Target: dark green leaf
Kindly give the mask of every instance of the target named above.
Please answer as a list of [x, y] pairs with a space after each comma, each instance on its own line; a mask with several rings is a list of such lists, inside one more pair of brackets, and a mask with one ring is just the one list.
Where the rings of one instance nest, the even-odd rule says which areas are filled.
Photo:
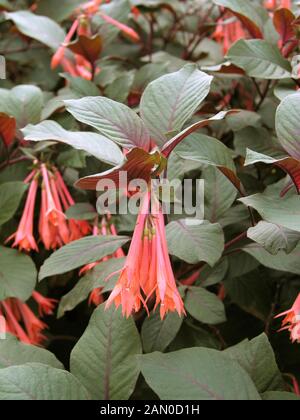
[[286, 79], [291, 77], [291, 66], [288, 60], [283, 58], [278, 47], [263, 40], [245, 40], [241, 39], [234, 44], [230, 49], [227, 55], [227, 57], [232, 63], [245, 70], [248, 76], [263, 79]]
[[27, 185], [22, 182], [9, 182], [0, 185], [0, 225], [5, 223], [12, 218], [16, 211], [19, 205], [24, 193], [27, 189]]
[[0, 301], [10, 297], [16, 297], [24, 301], [29, 298], [36, 284], [37, 274], [36, 268], [30, 257], [21, 253], [16, 250], [0, 246]]
[[208, 262], [212, 267], [220, 258], [224, 249], [224, 237], [223, 232], [219, 224], [211, 224], [208, 222], [201, 222], [194, 219], [184, 219], [169, 223], [166, 228], [168, 245], [170, 254], [174, 255], [183, 260], [191, 264], [195, 264], [198, 262], [203, 261]]
[[150, 131], [155, 142], [160, 146], [164, 145], [168, 139], [168, 133], [180, 132], [184, 123], [190, 119], [198, 108], [209, 92], [212, 77], [198, 70], [197, 66], [193, 64], [189, 64], [179, 71], [174, 73], [163, 76], [149, 84], [144, 93], [141, 100], [141, 115]]
[[12, 366], [21, 365], [27, 363], [40, 363], [54, 367], [54, 368], [63, 369], [63, 366], [50, 351], [44, 349], [40, 347], [35, 346], [21, 343], [16, 337], [9, 334], [7, 334], [5, 340], [0, 340], [0, 369]]
[[44, 16], [39, 16], [27, 11], [20, 11], [9, 13], [5, 13], [6, 18], [13, 21], [17, 27], [20, 32], [29, 37], [37, 40], [55, 50], [58, 48], [65, 38], [65, 34], [62, 28], [55, 22], [49, 18]]
[[83, 335], [73, 350], [71, 356], [71, 372], [83, 383], [90, 393], [93, 399], [100, 400], [125, 400], [129, 398], [134, 389], [137, 378], [139, 374], [139, 368], [137, 364], [136, 355], [141, 354], [141, 345], [138, 333], [132, 318], [127, 319], [122, 316], [121, 312], [112, 308], [106, 311], [103, 304], [94, 311], [88, 327]]
[[164, 320], [161, 320], [159, 313], [155, 312], [146, 318], [142, 326], [141, 335], [142, 342], [143, 344], [143, 348], [146, 353], [150, 353], [154, 351], [163, 351], [166, 349], [176, 336], [182, 324], [183, 320], [177, 313], [169, 313]]
[[39, 275], [40, 280], [53, 275], [62, 274], [90, 263], [100, 260], [104, 257], [112, 254], [119, 248], [128, 242], [129, 238], [120, 236], [89, 236], [71, 243], [63, 247], [54, 253], [44, 262]]
[[44, 121], [35, 126], [31, 125], [27, 126], [23, 131], [26, 140], [35, 141], [53, 140], [67, 144], [77, 149], [86, 151], [97, 158], [112, 165], [118, 165], [122, 162], [124, 158], [122, 153], [118, 146], [117, 146], [110, 140], [100, 134], [89, 132], [73, 132], [65, 130], [57, 123], [49, 120], [50, 121]]
[[208, 291], [201, 287], [189, 287], [184, 301], [185, 303], [185, 307], [188, 313], [194, 318], [200, 322], [206, 324], [213, 325], [222, 323], [226, 321], [226, 317], [224, 305], [222, 301], [214, 294]]
[[136, 113], [126, 106], [104, 97], [88, 97], [77, 100], [69, 100], [65, 101], [67, 110], [79, 121], [89, 125], [100, 131], [100, 133], [117, 143], [126, 148], [139, 147], [148, 150], [150, 141], [148, 130]]
[[244, 369], [241, 368], [237, 362], [231, 360], [224, 354], [215, 350], [196, 348], [190, 348], [171, 353], [165, 354], [157, 352], [150, 354], [141, 356], [141, 367], [142, 373], [148, 384], [162, 400], [261, 400], [252, 381]]
[[265, 334], [262, 334], [250, 341], [247, 340], [237, 345], [226, 350], [224, 353], [232, 359], [236, 361], [246, 370], [256, 386], [258, 391], [261, 393], [271, 390], [280, 390], [284, 388], [283, 380], [276, 362], [274, 352], [268, 339]]
[[85, 389], [75, 377], [66, 371], [38, 363], [29, 363], [23, 365], [8, 367], [0, 370], [0, 399], [5, 400], [89, 400], [89, 395]]

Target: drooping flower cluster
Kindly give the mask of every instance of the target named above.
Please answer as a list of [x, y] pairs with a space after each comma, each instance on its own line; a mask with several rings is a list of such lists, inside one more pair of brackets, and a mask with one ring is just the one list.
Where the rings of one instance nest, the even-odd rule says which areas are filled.
[[291, 341], [300, 343], [300, 292], [296, 300], [291, 309], [276, 316], [276, 319], [280, 317], [285, 316], [285, 317], [282, 322], [282, 329], [279, 331], [288, 330], [290, 333]]
[[38, 251], [38, 246], [34, 236], [34, 212], [38, 188], [39, 188], [39, 181], [41, 178], [41, 204], [38, 228], [40, 241], [42, 242], [47, 250], [56, 249], [63, 245], [87, 235], [91, 229], [88, 222], [71, 219], [67, 221], [64, 211], [68, 210], [70, 206], [75, 204], [61, 175], [55, 167], [48, 168], [45, 164], [36, 163], [36, 167], [26, 179], [24, 182], [30, 184], [26, 202], [23, 213], [17, 231], [7, 239], [7, 242], [14, 239], [13, 246], [28, 252], [32, 250]]
[[131, 28], [100, 11], [100, 7], [102, 3], [102, 0], [91, 0], [80, 5], [75, 12], [75, 19], [62, 45], [58, 49], [52, 58], [51, 65], [52, 69], [54, 69], [59, 65], [61, 65], [65, 71], [74, 77], [78, 76], [88, 80], [92, 79], [94, 74], [98, 72], [94, 67], [94, 63], [92, 63], [84, 56], [76, 53], [72, 54], [68, 47], [68, 45], [72, 40], [75, 35], [79, 36], [92, 37], [91, 26], [91, 20], [94, 15], [100, 16], [103, 20], [119, 29], [132, 40], [136, 42], [139, 40], [138, 34]]
[[[45, 339], [43, 332], [48, 326], [36, 316], [27, 304], [16, 298], [9, 298], [3, 301], [0, 301], [0, 316], [6, 321], [1, 323], [1, 327], [0, 334], [9, 333], [19, 338], [19, 340], [25, 343], [35, 345], [41, 345]], [[40, 316], [52, 314], [57, 300], [47, 298], [35, 291], [32, 295], [33, 299], [37, 302]]]
[[90, 36], [90, 32], [88, 23], [84, 16], [79, 16], [73, 23], [68, 33], [67, 34], [63, 44], [60, 46], [52, 58], [51, 65], [52, 69], [54, 69], [59, 65], [61, 65], [65, 71], [74, 77], [81, 77], [88, 80], [92, 80], [92, 65], [86, 58], [79, 54], [71, 54], [70, 50], [66, 55], [67, 45], [72, 39], [75, 34], [80, 35]]
[[[114, 224], [110, 222], [111, 216], [107, 215], [102, 218], [101, 223], [101, 228], [100, 230], [97, 223], [94, 224], [93, 231], [93, 235], [96, 236], [101, 235], [105, 236], [110, 235], [116, 236], [117, 232], [116, 228]], [[90, 263], [86, 265], [80, 270], [79, 274], [81, 275], [85, 274], [90, 271], [101, 263], [107, 261], [111, 258], [122, 258], [126, 256], [122, 248], [119, 249], [109, 256], [107, 256], [96, 262]], [[89, 304], [93, 304], [97, 306], [102, 303], [103, 303], [104, 299], [102, 293], [102, 287], [96, 288], [91, 292], [89, 299]]]
[[177, 311], [179, 315], [185, 314], [183, 303], [177, 288], [168, 252], [165, 231], [164, 217], [163, 217], [161, 205], [155, 197], [151, 197], [151, 193], [147, 192], [143, 198], [125, 265], [121, 272], [119, 279], [116, 285], [108, 299], [106, 305], [107, 309], [113, 302], [118, 308], [121, 304], [123, 314], [128, 317], [134, 312], [138, 312], [142, 306], [149, 312], [148, 305], [152, 298], [155, 297], [155, 310], [160, 304], [160, 315], [163, 320], [167, 312], [172, 311]]

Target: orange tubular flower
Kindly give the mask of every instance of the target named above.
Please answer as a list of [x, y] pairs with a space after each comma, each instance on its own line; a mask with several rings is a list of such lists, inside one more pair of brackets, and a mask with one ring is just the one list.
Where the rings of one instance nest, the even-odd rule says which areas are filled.
[[79, 76], [87, 80], [92, 80], [92, 71], [91, 64], [83, 57], [77, 54], [76, 53], [75, 58], [76, 63], [75, 68], [78, 75]]
[[58, 193], [52, 178], [44, 164], [41, 165], [41, 170], [43, 178], [42, 199], [39, 227], [39, 232], [46, 249], [54, 249], [69, 242], [69, 231], [67, 225], [65, 216], [62, 211], [61, 205], [59, 201]]
[[38, 251], [38, 247], [34, 238], [33, 233], [33, 229], [34, 209], [36, 197], [38, 186], [38, 181], [33, 172], [28, 179], [32, 176], [34, 177], [30, 185], [26, 202], [23, 214], [19, 225], [17, 231], [13, 235], [8, 238], [6, 242], [11, 241], [9, 240], [14, 239], [13, 247], [18, 247], [21, 251], [23, 250], [28, 252], [32, 250]]
[[119, 279], [106, 304], [107, 309], [113, 302], [117, 308], [121, 305], [123, 314], [128, 317], [134, 312], [138, 312], [143, 305], [148, 312], [147, 302], [154, 295], [156, 299], [155, 308], [160, 304], [160, 315], [162, 319], [168, 311], [177, 311], [180, 316], [185, 313], [182, 300], [177, 288], [168, 253], [165, 232], [164, 220], [161, 207], [158, 201], [154, 199], [150, 210], [151, 193], [147, 192], [143, 199], [125, 265], [121, 272]]
[[84, 35], [89, 36], [90, 34], [88, 22], [80, 16], [73, 22], [73, 23], [62, 45], [58, 49], [54, 55], [51, 62], [51, 68], [54, 69], [59, 65], [61, 65], [65, 71], [74, 77], [80, 76], [90, 81], [92, 78], [91, 64], [83, 57], [77, 54], [74, 55], [74, 59], [65, 56], [65, 54], [67, 47], [66, 45], [70, 42], [77, 31], [78, 35]]
[[39, 320], [31, 310], [27, 304], [16, 298], [9, 298], [5, 300], [0, 302], [0, 314], [5, 320], [5, 324], [6, 332], [14, 335], [19, 338], [19, 340], [25, 343], [35, 345], [41, 345], [45, 338], [45, 337], [42, 333], [43, 330], [47, 328], [46, 324]]
[[111, 24], [119, 29], [132, 40], [132, 41], [137, 42], [141, 39], [140, 38], [136, 31], [133, 30], [133, 29], [122, 23], [103, 13], [98, 14], [100, 15], [102, 19]]
[[282, 329], [279, 331], [288, 330], [290, 333], [292, 343], [296, 342], [300, 343], [300, 292], [294, 304], [291, 309], [276, 316], [276, 319], [280, 317], [285, 316], [284, 320], [282, 322]]
[[51, 68], [54, 69], [60, 64], [62, 63], [65, 55], [66, 46], [64, 45], [71, 41], [72, 38], [76, 32], [76, 31], [78, 27], [79, 21], [76, 19], [73, 23], [68, 33], [67, 34], [65, 39], [63, 45], [60, 46], [52, 58], [51, 63]]
[[65, 217], [62, 212], [62, 211], [59, 204], [57, 207], [57, 199], [56, 201], [57, 196], [55, 196], [55, 192], [51, 189], [51, 185], [53, 188], [53, 186], [52, 182], [50, 187], [50, 185], [49, 174], [45, 164], [41, 164], [41, 169], [45, 191], [46, 201], [46, 218], [48, 218], [50, 223], [54, 226], [58, 226], [58, 225], [61, 221], [61, 219]]
[[55, 167], [51, 174], [43, 163], [41, 167], [43, 178], [42, 196], [39, 229], [40, 237], [44, 244], [46, 249], [54, 249], [75, 240], [79, 239], [88, 234], [91, 230], [89, 222], [71, 219], [67, 221], [63, 211], [69, 210], [69, 207], [75, 204], [75, 202], [69, 192], [59, 171]]
[[[90, 22], [93, 16], [97, 14], [104, 20], [110, 24], [118, 28], [134, 42], [138, 42], [140, 38], [138, 34], [131, 28], [100, 11], [100, 7], [102, 3], [102, 0], [92, 0], [82, 4], [82, 5], [75, 10], [75, 19], [61, 46], [56, 51], [51, 61], [51, 68], [55, 69], [58, 65], [62, 66], [64, 70], [74, 77], [81, 77], [87, 80], [92, 80], [94, 71], [92, 67], [94, 63], [90, 63], [86, 58], [78, 54], [72, 54], [69, 50], [69, 56], [66, 56], [66, 50], [68, 45], [76, 33], [79, 36], [84, 36], [88, 37], [92, 36], [90, 28]], [[100, 70], [97, 68], [96, 73]]]
[[41, 204], [38, 229], [40, 238], [47, 250], [54, 249], [70, 242], [81, 238], [90, 233], [91, 229], [90, 224], [85, 221], [71, 219], [67, 220], [64, 214], [75, 202], [69, 192], [59, 172], [56, 168], [52, 168], [53, 172], [49, 171], [45, 164], [41, 164], [38, 168], [33, 170], [25, 180], [24, 183], [30, 183], [28, 194], [23, 214], [20, 222], [17, 231], [6, 240], [6, 243], [14, 238], [13, 247], [18, 247], [19, 250], [29, 252], [33, 250], [38, 252], [38, 247], [35, 239], [33, 235], [34, 213], [36, 197], [39, 186], [39, 177], [41, 176], [42, 180], [41, 193]]
[[56, 305], [58, 301], [55, 299], [47, 298], [42, 295], [36, 291], [33, 291], [32, 296], [38, 305], [38, 309], [40, 317], [42, 317], [48, 315], [52, 315], [54, 311]]

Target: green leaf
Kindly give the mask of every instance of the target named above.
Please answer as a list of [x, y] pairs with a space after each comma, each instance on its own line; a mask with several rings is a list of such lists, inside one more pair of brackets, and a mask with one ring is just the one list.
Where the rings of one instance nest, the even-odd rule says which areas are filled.
[[150, 145], [150, 137], [147, 129], [136, 113], [126, 106], [104, 97], [89, 97], [76, 100], [68, 100], [64, 101], [67, 111], [71, 113], [77, 120], [95, 128], [102, 134], [123, 147], [127, 148], [138, 147], [148, 150]]
[[110, 140], [100, 134], [89, 132], [73, 132], [65, 130], [57, 123], [49, 120], [50, 121], [44, 121], [35, 126], [31, 125], [27, 126], [23, 131], [26, 140], [31, 141], [38, 141], [53, 140], [67, 144], [79, 150], [83, 150], [101, 160], [112, 165], [118, 165], [122, 163], [124, 159], [123, 155], [119, 147]]
[[40, 347], [35, 346], [22, 343], [16, 337], [9, 334], [6, 334], [5, 340], [0, 340], [0, 369], [12, 366], [20, 365], [31, 362], [40, 363], [51, 366], [58, 369], [63, 369], [63, 365], [56, 358], [53, 353]]
[[285, 228], [279, 225], [272, 223], [261, 221], [254, 227], [248, 229], [247, 236], [254, 241], [261, 245], [269, 252], [274, 255], [278, 254], [278, 252], [282, 250], [286, 252], [287, 254], [294, 250], [300, 240], [300, 233]]
[[143, 323], [141, 332], [141, 336], [143, 347], [145, 353], [150, 353], [155, 351], [159, 351], [163, 352], [175, 338], [181, 327], [183, 320], [177, 313], [168, 313], [165, 319], [161, 320], [159, 313], [155, 312], [145, 319]]
[[300, 397], [297, 395], [293, 393], [289, 392], [271, 391], [263, 393], [262, 395], [262, 399], [265, 400], [271, 400], [273, 401], [278, 400], [276, 401], [285, 400], [300, 400]]
[[105, 95], [112, 99], [113, 100], [124, 103], [127, 99], [129, 95], [133, 83], [134, 77], [134, 71], [131, 71], [118, 77], [110, 84], [106, 87], [105, 91]]
[[259, 263], [255, 258], [248, 254], [242, 252], [242, 253], [239, 254], [239, 258], [236, 258], [236, 254], [234, 253], [229, 254], [226, 258], [227, 258], [228, 266], [228, 272], [226, 278], [228, 277], [232, 279], [243, 276], [258, 268], [259, 264]]
[[19, 31], [25, 35], [38, 41], [46, 45], [55, 50], [64, 42], [65, 37], [65, 33], [63, 29], [55, 22], [49, 18], [44, 16], [39, 16], [27, 11], [20, 11], [9, 13], [4, 13], [7, 20], [12, 20], [17, 27]]
[[244, 110], [240, 110], [240, 112], [229, 115], [226, 119], [227, 124], [229, 128], [235, 132], [243, 129], [249, 127], [260, 127], [261, 125], [261, 116], [257, 113], [252, 111]]
[[138, 332], [132, 318], [127, 319], [123, 317], [120, 311], [112, 308], [106, 311], [103, 304], [96, 309], [93, 314], [88, 327], [83, 335], [72, 351], [70, 364], [72, 374], [74, 374], [89, 391], [93, 399], [100, 400], [127, 400], [133, 391], [139, 374], [139, 368], [137, 364], [136, 355], [141, 354], [141, 345]]
[[113, 273], [123, 268], [125, 262], [125, 258], [112, 258], [107, 261], [102, 262], [91, 271], [81, 278], [72, 290], [62, 297], [60, 301], [57, 314], [58, 318], [62, 317], [65, 313], [65, 312], [73, 310], [79, 303], [83, 302], [94, 289], [98, 287], [103, 287], [103, 292], [109, 291], [110, 287], [112, 281], [114, 281], [119, 278], [119, 273], [115, 275], [108, 281], [105, 280]]
[[[56, 161], [57, 165], [61, 167], [63, 167], [81, 169], [86, 167], [86, 159], [87, 155], [85, 151], [73, 149], [69, 149], [60, 153]], [[42, 144], [47, 144], [47, 141]]]
[[280, 150], [281, 148], [277, 138], [271, 137], [269, 132], [266, 128], [258, 127], [247, 127], [235, 133], [234, 140], [235, 151], [242, 156], [246, 156], [247, 150], [248, 149], [265, 155], [272, 156], [275, 158], [281, 158], [283, 155], [283, 150]]
[[217, 114], [207, 119], [203, 119], [189, 126], [166, 142], [162, 148], [162, 152], [164, 156], [168, 157], [173, 150], [185, 139], [196, 131], [206, 127], [214, 123], [225, 119], [229, 115], [240, 112], [236, 110], [231, 110], [229, 111], [221, 111]]
[[[230, 299], [245, 311], [260, 319], [265, 322], [270, 313], [272, 301], [272, 296], [270, 286], [268, 283], [268, 279], [263, 276], [259, 270], [255, 270], [240, 277], [230, 277], [230, 273], [224, 280], [224, 284], [226, 293]], [[236, 255], [234, 260], [237, 260]]]
[[38, 87], [30, 85], [19, 85], [10, 90], [0, 90], [1, 93], [0, 98], [0, 111], [16, 118], [18, 128], [22, 128], [29, 123], [35, 124], [40, 121], [43, 104], [43, 96], [42, 92]]
[[10, 297], [16, 297], [24, 301], [29, 298], [36, 284], [37, 274], [36, 268], [33, 262], [29, 256], [22, 254], [16, 250], [0, 246], [0, 301]]
[[228, 210], [226, 212], [219, 221], [220, 225], [224, 228], [228, 226], [236, 224], [236, 223], [245, 222], [249, 220], [249, 212], [247, 208], [241, 204], [239, 204], [232, 207]]
[[99, 96], [100, 92], [98, 87], [92, 81], [84, 79], [85, 78], [79, 77], [74, 77], [67, 73], [62, 73], [61, 76], [65, 78], [69, 83], [69, 87], [79, 98], [87, 96]]
[[[295, 83], [291, 80], [286, 79], [279, 82], [278, 83], [274, 88], [274, 93], [275, 97], [281, 101], [285, 99], [288, 96], [296, 93], [295, 88]], [[279, 11], [283, 9], [278, 9]]]
[[68, 209], [65, 213], [68, 219], [83, 220], [94, 220], [97, 215], [97, 213], [94, 207], [94, 206], [89, 203], [76, 203]]
[[262, 334], [250, 341], [246, 340], [237, 345], [226, 350], [225, 354], [233, 360], [239, 363], [241, 367], [245, 369], [253, 381], [258, 391], [261, 393], [271, 390], [278, 390], [283, 389], [283, 380], [275, 359], [274, 352], [266, 334]]
[[168, 159], [167, 174], [169, 182], [170, 181], [180, 179], [181, 181], [188, 172], [195, 170], [199, 170], [200, 166], [202, 165], [198, 162], [190, 161], [180, 158], [174, 150], [170, 155]]
[[168, 246], [170, 254], [175, 256], [191, 264], [196, 264], [197, 262], [204, 261], [213, 266], [220, 259], [224, 249], [224, 237], [222, 229], [219, 224], [211, 224], [207, 221], [201, 222], [195, 219], [183, 219], [169, 223], [166, 228]]
[[89, 395], [85, 389], [75, 377], [66, 371], [38, 363], [29, 363], [23, 365], [8, 367], [0, 370], [0, 399], [5, 400], [90, 400]]
[[168, 140], [168, 133], [175, 133], [181, 130], [185, 122], [191, 118], [199, 107], [202, 102], [209, 93], [212, 77], [198, 70], [197, 66], [193, 64], [188, 64], [179, 71], [174, 73], [163, 76], [149, 84], [142, 97], [140, 107], [142, 117], [150, 131], [155, 143], [162, 147]]
[[167, 72], [167, 67], [166, 63], [149, 63], [144, 65], [136, 71], [134, 80], [132, 88], [133, 91], [142, 92], [143, 92], [149, 83], [156, 79], [157, 79], [162, 76]]
[[252, 256], [256, 259], [263, 265], [269, 268], [289, 273], [300, 274], [300, 247], [299, 245], [289, 254], [284, 253], [286, 252], [281, 251], [276, 255], [272, 255], [261, 246], [254, 244], [243, 248], [243, 252], [244, 251]]
[[93, 273], [87, 273], [86, 275], [79, 279], [78, 283], [65, 295], [64, 295], [60, 301], [57, 314], [57, 318], [60, 318], [64, 316], [66, 312], [71, 311], [79, 304], [85, 300], [86, 300], [89, 294], [93, 290], [94, 286], [94, 278]]
[[214, 294], [208, 291], [201, 287], [189, 287], [184, 301], [187, 312], [194, 318], [200, 322], [206, 324], [210, 325], [214, 325], [222, 323], [226, 321], [226, 317], [224, 305], [222, 301]]
[[6, 168], [1, 170], [0, 175], [0, 184], [10, 182], [13, 180], [16, 182], [18, 181], [24, 183], [24, 179], [28, 176], [28, 161], [22, 161], [24, 162], [19, 162], [18, 165], [12, 165], [6, 166]]
[[298, 194], [300, 194], [300, 161], [292, 157], [287, 156], [278, 158], [274, 158], [260, 153], [255, 152], [251, 150], [247, 149], [247, 154], [246, 159], [245, 166], [253, 164], [260, 162], [267, 164], [273, 164], [281, 169], [287, 173], [291, 178], [297, 190]]
[[217, 168], [210, 166], [202, 171], [201, 177], [204, 181], [205, 189], [205, 218], [213, 223], [218, 221], [223, 215], [233, 204], [237, 196], [237, 191], [234, 187], [232, 183], [226, 178], [224, 174], [220, 172]]
[[51, 0], [51, 2], [48, 0], [40, 0], [38, 3], [36, 13], [40, 15], [46, 16], [58, 22], [62, 22], [63, 21], [70, 16], [77, 6], [78, 7], [82, 2], [82, 0]]
[[281, 103], [277, 109], [276, 116], [276, 129], [279, 141], [288, 154], [300, 160], [300, 140], [299, 142], [300, 127], [299, 116], [297, 110], [299, 109], [300, 101], [300, 93], [296, 93], [286, 97]]
[[203, 164], [217, 167], [233, 184], [239, 191], [241, 188], [240, 182], [236, 175], [236, 170], [230, 149], [218, 140], [212, 137], [201, 134], [192, 134], [176, 147], [175, 151], [180, 158], [188, 160], [195, 161]]
[[187, 348], [194, 347], [203, 347], [207, 348], [220, 349], [220, 342], [215, 335], [207, 330], [196, 325], [194, 321], [190, 318], [186, 318], [183, 323], [181, 328], [175, 339], [171, 343], [168, 350], [171, 351], [175, 351]]
[[199, 276], [199, 280], [197, 284], [201, 285], [203, 287], [207, 287], [220, 283], [224, 278], [228, 270], [229, 265], [228, 264], [228, 258], [224, 257], [212, 268], [206, 265], [201, 271], [200, 275]]
[[291, 67], [289, 61], [283, 58], [278, 47], [263, 40], [245, 40], [241, 39], [234, 44], [230, 49], [227, 55], [227, 59], [231, 61], [232, 63], [245, 70], [248, 76], [263, 79], [283, 79], [291, 77]]
[[164, 354], [157, 352], [150, 354], [141, 356], [141, 367], [142, 373], [147, 383], [159, 397], [162, 400], [261, 400], [252, 381], [246, 372], [240, 366], [237, 362], [231, 360], [223, 353], [215, 350], [200, 348], [190, 348], [181, 350], [176, 352]]
[[129, 239], [128, 237], [120, 236], [90, 236], [78, 240], [66, 245], [55, 252], [46, 260], [41, 268], [39, 276], [40, 280], [53, 275], [62, 274], [96, 261], [100, 260], [104, 257], [112, 254], [119, 248], [125, 244]]
[[300, 232], [300, 201], [298, 196], [294, 195], [288, 197], [282, 198], [278, 198], [277, 197], [275, 201], [273, 196], [269, 196], [265, 194], [257, 194], [250, 196], [239, 199], [244, 205], [255, 208], [262, 217], [265, 220], [271, 223], [277, 224], [282, 226], [288, 229]]
[[0, 185], [0, 226], [2, 225], [12, 218], [16, 211], [25, 192], [28, 186], [22, 182], [9, 182]]
[[246, 154], [246, 159], [244, 165], [245, 166], [254, 165], [252, 164], [258, 163], [275, 164], [278, 162], [283, 161], [288, 158], [284, 157], [283, 157], [282, 153], [280, 158], [278, 158], [272, 157], [265, 154], [254, 151], [248, 148], [247, 147]]

